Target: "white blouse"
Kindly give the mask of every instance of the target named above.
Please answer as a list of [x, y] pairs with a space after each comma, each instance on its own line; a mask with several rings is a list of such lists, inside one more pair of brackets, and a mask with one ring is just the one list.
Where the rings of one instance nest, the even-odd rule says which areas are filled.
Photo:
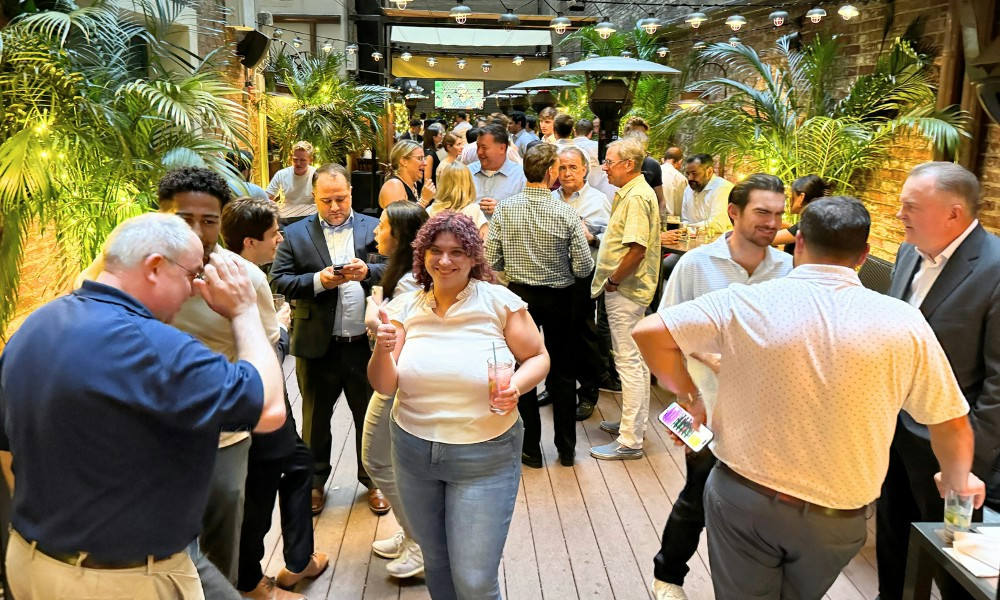
[[499, 360], [514, 360], [503, 333], [508, 313], [526, 309], [527, 304], [507, 288], [473, 279], [442, 318], [432, 311], [436, 303], [432, 293], [421, 290], [398, 295], [386, 307], [391, 320], [402, 325], [405, 331], [405, 341], [398, 359], [398, 387], [392, 414], [397, 424], [408, 433], [429, 441], [456, 444], [478, 443], [491, 439], [507, 431], [519, 418], [516, 410], [503, 417], [490, 412], [487, 369], [487, 359], [493, 356], [494, 349]]

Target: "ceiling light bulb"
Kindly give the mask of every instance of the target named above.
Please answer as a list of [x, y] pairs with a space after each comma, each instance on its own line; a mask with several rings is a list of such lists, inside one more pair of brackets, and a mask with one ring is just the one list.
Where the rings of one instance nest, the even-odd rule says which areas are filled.
[[482, 72], [487, 73], [491, 70], [492, 66], [490, 62], [489, 61], [485, 61], [481, 64]]
[[725, 23], [734, 31], [739, 31], [747, 22], [746, 18], [737, 14], [729, 16]]
[[603, 39], [608, 39], [612, 34], [616, 33], [617, 30], [614, 24], [608, 21], [604, 21], [595, 25], [595, 30], [599, 35]]
[[817, 24], [821, 22], [823, 18], [827, 16], [827, 12], [823, 8], [819, 7], [815, 7], [807, 12], [805, 16], [810, 19], [811, 23]]
[[560, 67], [565, 66], [568, 64], [568, 60], [564, 55], [557, 60], [557, 62]]
[[468, 17], [472, 14], [472, 9], [462, 4], [462, 0], [458, 0], [459, 3], [450, 10], [449, 16], [455, 19], [456, 23], [461, 24], [466, 24]]
[[519, 17], [515, 14], [508, 11], [508, 12], [501, 14], [497, 21], [506, 28], [504, 29], [520, 25]]
[[657, 47], [656, 53], [659, 57], [664, 58], [668, 54], [669, 50], [666, 46], [662, 46], [658, 48]]
[[567, 31], [568, 27], [572, 25], [572, 22], [569, 18], [559, 15], [550, 20], [549, 27], [553, 29], [556, 34], [562, 35]]
[[412, 54], [408, 52], [403, 52], [400, 56], [400, 57], [403, 61], [408, 62], [412, 59]]
[[518, 55], [514, 57], [513, 57], [512, 61], [516, 66], [520, 66], [524, 62], [525, 58], [519, 55]]
[[296, 37], [293, 39], [292, 44], [295, 48], [299, 48], [303, 45], [303, 41], [301, 39], [297, 34]]
[[701, 24], [709, 19], [705, 13], [696, 11], [688, 15], [685, 20], [691, 27], [696, 29], [700, 27]]
[[275, 28], [272, 35], [272, 39], [277, 42], [283, 36], [284, 32], [281, 28]]
[[333, 50], [333, 46], [331, 42], [327, 41], [323, 44], [322, 48], [323, 52], [328, 53], [329, 53]]
[[769, 18], [773, 23], [775, 27], [781, 27], [789, 17], [789, 13], [783, 10], [778, 10], [773, 12], [769, 16]]
[[372, 59], [376, 62], [378, 62], [382, 59], [383, 55], [380, 52], [376, 51], [371, 54]]
[[358, 49], [359, 49], [357, 44], [355, 43], [351, 43], [346, 46], [345, 51], [346, 55], [353, 55], [357, 53]]
[[838, 14], [845, 20], [849, 20], [853, 18], [858, 16], [860, 12], [856, 7], [850, 4], [846, 4], [838, 9]]
[[735, 47], [740, 45], [741, 41], [739, 37], [734, 36], [728, 39], [728, 41], [730, 45]]
[[459, 69], [463, 69], [466, 67], [467, 63], [468, 62], [464, 59], [458, 59], [460, 60], [456, 61], [456, 65]]
[[425, 60], [430, 67], [434, 67], [437, 63], [437, 59], [436, 58], [432, 56], [433, 57], [429, 57]]
[[653, 36], [662, 25], [662, 21], [651, 13], [650, 13], [648, 17], [640, 20], [637, 24], [638, 27], [644, 30], [648, 34]]
[[405, 9], [411, 0], [390, 0], [396, 7], [398, 9]]

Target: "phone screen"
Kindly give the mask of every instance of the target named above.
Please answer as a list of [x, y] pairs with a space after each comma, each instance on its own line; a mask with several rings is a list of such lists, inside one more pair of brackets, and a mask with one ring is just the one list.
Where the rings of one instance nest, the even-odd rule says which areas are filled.
[[714, 435], [705, 425], [701, 425], [696, 431], [693, 427], [693, 417], [675, 401], [659, 415], [659, 420], [673, 433], [694, 451], [699, 451], [706, 446], [713, 439]]

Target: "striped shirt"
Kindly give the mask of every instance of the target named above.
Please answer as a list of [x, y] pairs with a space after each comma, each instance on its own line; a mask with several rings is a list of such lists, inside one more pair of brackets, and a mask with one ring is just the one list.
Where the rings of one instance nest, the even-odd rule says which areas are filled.
[[486, 256], [494, 270], [503, 270], [512, 282], [526, 285], [564, 288], [574, 283], [574, 277], [587, 277], [594, 265], [579, 216], [571, 206], [557, 199], [546, 188], [526, 187], [522, 192], [506, 199], [497, 209], [492, 220], [486, 242]]

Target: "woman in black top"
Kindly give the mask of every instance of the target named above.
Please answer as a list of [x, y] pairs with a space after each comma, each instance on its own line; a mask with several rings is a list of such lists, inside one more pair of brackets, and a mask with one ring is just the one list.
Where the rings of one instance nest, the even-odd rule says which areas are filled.
[[394, 145], [390, 155], [390, 165], [392, 173], [383, 185], [378, 198], [380, 207], [384, 209], [393, 202], [407, 200], [413, 202], [419, 202], [424, 206], [429, 203], [435, 191], [433, 182], [428, 181], [421, 187], [421, 181], [424, 171], [424, 150], [420, 143], [409, 140], [400, 140]]
[[425, 131], [423, 146], [425, 157], [424, 176], [423, 181], [433, 181], [436, 186], [436, 172], [441, 160], [438, 154], [438, 150], [443, 140], [445, 134], [442, 125], [435, 123], [427, 127]]
[[[792, 184], [792, 204], [790, 210], [791, 214], [800, 214], [804, 207], [814, 200], [827, 195], [830, 187], [828, 183], [817, 175], [811, 174], [796, 179]], [[777, 245], [784, 244], [785, 251], [790, 254], [794, 254], [795, 242], [795, 237], [800, 226], [796, 223], [790, 227], [782, 230], [777, 233], [772, 244]]]

